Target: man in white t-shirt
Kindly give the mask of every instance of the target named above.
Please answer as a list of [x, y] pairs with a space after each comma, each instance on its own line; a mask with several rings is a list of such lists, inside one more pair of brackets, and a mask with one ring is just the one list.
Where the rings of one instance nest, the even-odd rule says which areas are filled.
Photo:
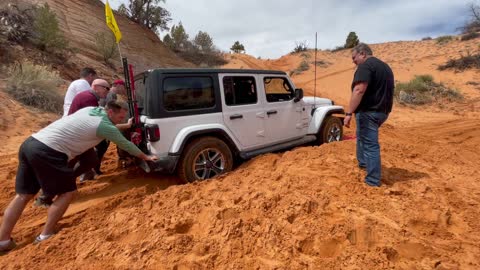
[[80, 76], [81, 78], [72, 82], [69, 86], [65, 95], [64, 104], [64, 112], [63, 117], [67, 116], [72, 102], [75, 96], [79, 93], [87, 90], [91, 90], [91, 84], [97, 77], [96, 71], [91, 68], [87, 67], [82, 69]]

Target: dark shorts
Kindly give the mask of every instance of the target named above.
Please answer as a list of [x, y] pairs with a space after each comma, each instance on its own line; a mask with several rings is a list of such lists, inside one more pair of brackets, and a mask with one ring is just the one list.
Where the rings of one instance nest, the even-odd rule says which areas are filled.
[[51, 148], [34, 138], [29, 136], [21, 146], [19, 152], [19, 163], [16, 178], [16, 184], [15, 189], [17, 194], [36, 194], [41, 187], [45, 195], [53, 196], [77, 190], [73, 168], [68, 166], [68, 159], [67, 155]]

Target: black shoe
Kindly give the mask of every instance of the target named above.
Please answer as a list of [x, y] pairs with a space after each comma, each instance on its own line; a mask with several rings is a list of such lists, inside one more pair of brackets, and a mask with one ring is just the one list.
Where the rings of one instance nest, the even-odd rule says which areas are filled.
[[39, 196], [34, 200], [34, 204], [33, 205], [38, 207], [47, 208], [53, 203], [53, 198], [44, 196]]

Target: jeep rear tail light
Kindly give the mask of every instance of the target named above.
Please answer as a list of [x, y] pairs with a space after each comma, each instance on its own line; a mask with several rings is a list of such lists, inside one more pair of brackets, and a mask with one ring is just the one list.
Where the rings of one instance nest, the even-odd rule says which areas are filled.
[[159, 141], [160, 139], [160, 130], [158, 125], [156, 124], [147, 124], [145, 127], [147, 138], [149, 141], [154, 142]]

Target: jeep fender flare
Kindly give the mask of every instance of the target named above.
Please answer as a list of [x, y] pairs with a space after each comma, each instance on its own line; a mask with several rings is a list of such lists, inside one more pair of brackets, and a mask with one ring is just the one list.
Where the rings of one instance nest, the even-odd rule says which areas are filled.
[[222, 125], [218, 124], [210, 124], [204, 125], [191, 126], [181, 129], [175, 138], [169, 150], [169, 153], [175, 155], [180, 155], [185, 147], [188, 141], [194, 138], [202, 136], [213, 136], [218, 138], [224, 140], [226, 144], [230, 147], [233, 153], [238, 152], [238, 147], [239, 143], [234, 139], [233, 134], [230, 133], [227, 128]]
[[320, 107], [316, 108], [311, 119], [308, 130], [308, 134], [317, 134], [320, 130], [322, 126], [324, 123], [324, 119], [328, 116], [332, 115], [333, 114], [344, 114], [345, 112], [342, 106], [326, 106], [324, 107]]

